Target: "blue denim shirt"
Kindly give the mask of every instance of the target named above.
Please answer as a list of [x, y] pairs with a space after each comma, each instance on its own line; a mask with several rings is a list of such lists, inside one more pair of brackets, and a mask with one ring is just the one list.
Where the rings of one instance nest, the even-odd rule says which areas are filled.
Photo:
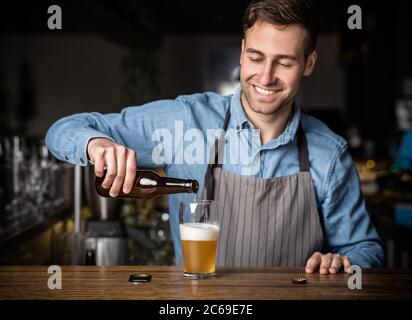
[[[377, 267], [383, 265], [383, 251], [376, 231], [365, 208], [365, 203], [361, 193], [358, 175], [344, 139], [335, 134], [320, 121], [301, 112], [299, 105], [295, 102], [293, 115], [282, 135], [262, 145], [253, 125], [245, 115], [240, 99], [241, 91], [240, 86], [233, 95], [225, 96], [210, 92], [180, 96], [173, 100], [162, 100], [123, 109], [120, 113], [102, 114], [94, 112], [77, 114], [63, 118], [53, 124], [47, 133], [46, 143], [51, 152], [59, 159], [83, 166], [88, 164], [86, 150], [89, 139], [97, 137], [105, 137], [136, 151], [139, 167], [163, 167], [167, 175], [187, 179], [197, 179], [202, 187], [207, 162], [191, 158], [194, 144], [207, 144], [208, 130], [222, 128], [226, 112], [230, 109], [231, 115], [228, 128], [232, 132], [226, 140], [235, 140], [242, 150], [250, 147], [250, 161], [224, 161], [223, 168], [236, 174], [254, 176], [260, 178], [270, 178], [294, 174], [299, 171], [299, 165], [296, 138], [297, 128], [300, 120], [306, 134], [308, 145], [310, 168], [318, 207], [324, 223], [325, 251], [348, 255], [352, 263], [364, 267]], [[178, 229], [178, 211], [179, 201], [193, 200], [193, 194], [176, 194], [169, 196], [170, 226], [175, 252], [176, 262], [180, 262], [182, 253]], [[234, 152], [227, 142], [224, 153], [230, 155]], [[208, 159], [208, 151], [199, 156]], [[172, 153], [164, 151], [166, 146]], [[253, 170], [245, 170], [253, 166]]]

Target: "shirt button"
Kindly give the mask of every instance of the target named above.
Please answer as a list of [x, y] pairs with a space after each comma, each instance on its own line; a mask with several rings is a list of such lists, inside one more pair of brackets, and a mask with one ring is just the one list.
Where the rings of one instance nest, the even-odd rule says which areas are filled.
[[64, 159], [69, 160], [69, 157], [67, 156], [64, 157], [66, 158]]
[[84, 163], [84, 159], [81, 157], [80, 159], [81, 163]]

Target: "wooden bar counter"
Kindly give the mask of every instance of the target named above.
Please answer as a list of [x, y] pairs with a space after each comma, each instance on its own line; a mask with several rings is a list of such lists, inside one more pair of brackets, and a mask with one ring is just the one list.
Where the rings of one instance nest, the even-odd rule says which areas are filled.
[[[376, 299], [412, 299], [412, 269], [365, 269], [362, 273], [362, 289], [356, 289], [352, 290], [348, 288], [348, 280], [351, 274], [342, 273], [335, 275], [305, 274], [303, 268], [273, 268], [269, 269], [253, 268], [222, 268], [217, 270], [217, 275], [214, 279], [202, 280], [192, 280], [184, 279], [181, 268], [166, 266], [125, 266], [107, 267], [85, 266], [62, 266], [62, 289], [49, 290], [48, 285], [48, 280], [51, 275], [47, 273], [48, 266], [2, 266], [0, 270], [0, 299], [61, 299], [90, 300], [111, 299], [140, 300], [146, 299], [167, 300], [193, 299], [232, 300], [254, 300], [345, 299], [367, 300]], [[152, 275], [152, 280], [147, 283], [135, 284], [128, 282], [129, 274], [148, 273]], [[307, 284], [293, 284], [291, 278], [302, 276], [307, 278]]]

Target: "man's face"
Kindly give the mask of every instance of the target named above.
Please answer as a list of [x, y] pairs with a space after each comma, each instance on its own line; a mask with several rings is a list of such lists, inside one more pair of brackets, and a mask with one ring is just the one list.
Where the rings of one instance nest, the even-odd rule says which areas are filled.
[[242, 42], [242, 51], [240, 61], [241, 66], [240, 71], [240, 78], [244, 97], [248, 102], [243, 104], [245, 108], [249, 108], [252, 112], [269, 115], [290, 106], [299, 89], [301, 78], [308, 75], [312, 72], [316, 59], [316, 52], [312, 52], [306, 60], [304, 55], [305, 45], [305, 37], [307, 37], [307, 31], [301, 26], [296, 24], [285, 26], [278, 26], [265, 22], [257, 21], [252, 28], [248, 29]]

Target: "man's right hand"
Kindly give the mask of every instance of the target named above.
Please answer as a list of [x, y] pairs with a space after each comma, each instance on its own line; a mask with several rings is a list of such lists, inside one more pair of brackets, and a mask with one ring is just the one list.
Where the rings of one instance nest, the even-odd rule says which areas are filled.
[[116, 197], [122, 188], [124, 193], [129, 193], [132, 189], [136, 173], [137, 164], [135, 151], [115, 143], [108, 139], [104, 138], [94, 138], [89, 141], [87, 148], [87, 152], [90, 159], [94, 164], [96, 176], [101, 177], [103, 176], [105, 166], [107, 171], [102, 187], [107, 189], [110, 188], [110, 196]]

